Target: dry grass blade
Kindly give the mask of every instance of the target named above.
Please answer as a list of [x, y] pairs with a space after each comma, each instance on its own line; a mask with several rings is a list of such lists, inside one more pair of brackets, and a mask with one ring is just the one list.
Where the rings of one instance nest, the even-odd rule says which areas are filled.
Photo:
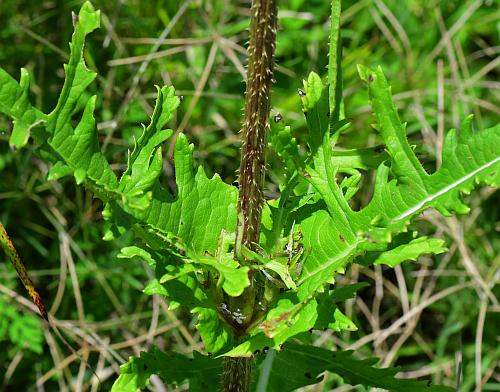
[[480, 8], [483, 3], [483, 0], [476, 0], [469, 5], [469, 6], [460, 17], [447, 32], [442, 38], [425, 60], [428, 63], [432, 62], [446, 44], [447, 42], [451, 40], [454, 35], [461, 29], [470, 17]]
[[438, 301], [464, 289], [473, 287], [473, 282], [466, 282], [449, 287], [437, 293], [410, 309], [410, 311], [403, 315], [390, 326], [382, 330], [374, 332], [365, 336], [349, 346], [348, 348], [355, 350], [360, 348], [366, 344], [375, 341], [375, 345], [378, 346], [389, 336], [397, 332], [401, 326], [408, 322], [413, 317], [430, 305]]

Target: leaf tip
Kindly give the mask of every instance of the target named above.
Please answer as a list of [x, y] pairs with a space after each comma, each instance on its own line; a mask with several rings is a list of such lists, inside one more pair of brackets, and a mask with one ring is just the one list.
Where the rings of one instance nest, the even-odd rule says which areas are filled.
[[367, 83], [372, 82], [373, 80], [373, 71], [369, 68], [361, 64], [357, 64], [357, 68], [358, 74], [361, 80]]

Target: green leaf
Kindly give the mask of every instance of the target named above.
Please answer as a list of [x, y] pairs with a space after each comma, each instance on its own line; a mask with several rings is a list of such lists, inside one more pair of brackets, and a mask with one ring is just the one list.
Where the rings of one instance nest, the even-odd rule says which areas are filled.
[[341, 0], [333, 0], [331, 10], [331, 26], [329, 38], [329, 53], [328, 76], [330, 123], [331, 128], [334, 127], [336, 122], [340, 120], [340, 114], [342, 98], [342, 71], [341, 62], [342, 50], [340, 29], [341, 21]]
[[[103, 154], [99, 150], [95, 120], [93, 115], [96, 97], [87, 98], [85, 90], [95, 78], [96, 74], [86, 68], [83, 53], [86, 36], [99, 27], [100, 23], [100, 11], [95, 11], [90, 2], [85, 2], [82, 7], [76, 19], [75, 29], [70, 46], [71, 51], [69, 62], [64, 66], [65, 74], [65, 81], [56, 107], [47, 117], [45, 126], [48, 136], [47, 142], [58, 163], [50, 174], [48, 178], [57, 178], [70, 172], [74, 173], [77, 183], [85, 183], [90, 187], [106, 201], [110, 193], [116, 192], [118, 183], [116, 177]], [[83, 113], [75, 129], [71, 125], [72, 118], [77, 115], [84, 99], [86, 100]]]
[[[352, 351], [332, 351], [317, 347], [288, 343], [281, 352], [273, 353], [273, 360], [271, 364], [267, 364], [269, 373], [265, 390], [269, 392], [283, 392], [292, 391], [302, 387], [320, 382], [322, 378], [321, 373], [328, 371], [341, 376], [345, 382], [354, 385], [360, 384], [396, 392], [419, 392], [423, 391], [434, 392], [452, 392], [452, 388], [441, 386], [432, 386], [424, 381], [420, 381], [399, 379], [395, 377], [398, 370], [393, 368], [381, 369], [374, 366], [379, 360], [372, 358], [363, 360], [355, 358]], [[258, 366], [254, 379], [258, 380], [260, 370]]]
[[277, 259], [270, 259], [257, 253], [252, 251], [244, 246], [242, 253], [247, 259], [254, 260], [260, 263], [252, 266], [253, 268], [263, 270], [268, 270], [274, 272], [278, 275], [285, 286], [290, 289], [296, 289], [296, 285], [291, 276], [288, 267], [288, 259], [285, 257], [281, 257]]
[[415, 192], [420, 192], [424, 188], [423, 181], [426, 176], [425, 171], [415, 155], [407, 140], [405, 126], [401, 122], [391, 96], [391, 90], [380, 67], [376, 71], [372, 71], [365, 67], [358, 65], [358, 70], [362, 80], [368, 83], [370, 99], [378, 124], [378, 129], [383, 138], [391, 158], [391, 167], [400, 182], [415, 184]]
[[30, 76], [26, 69], [21, 69], [21, 76], [18, 84], [7, 72], [0, 68], [0, 112], [5, 114], [9, 117], [13, 119], [13, 130], [10, 139], [10, 144], [12, 148], [20, 149], [26, 145], [32, 128], [37, 125], [42, 123], [47, 118], [44, 114], [32, 106], [29, 101], [29, 92]]
[[404, 127], [399, 120], [385, 78], [380, 70], [374, 71], [362, 69], [362, 77], [369, 82], [370, 95], [376, 116], [379, 121], [379, 131], [384, 139], [390, 161], [381, 163], [378, 167], [373, 198], [367, 206], [360, 211], [353, 211], [346, 200], [358, 189], [359, 173], [355, 171], [339, 186], [335, 177], [340, 168], [334, 159], [324, 109], [328, 101], [327, 89], [317, 75], [311, 74], [306, 85], [306, 95], [303, 100], [309, 128], [310, 163], [306, 170], [310, 174], [306, 178], [314, 188], [316, 201], [296, 209], [288, 218], [289, 222], [295, 222], [303, 236], [302, 241], [307, 253], [297, 285], [297, 298], [286, 306], [280, 306], [282, 314], [276, 314], [275, 318], [285, 317], [289, 312], [295, 314], [329, 283], [333, 282], [336, 273], [341, 273], [352, 259], [366, 250], [385, 251], [376, 262], [394, 265], [408, 259], [414, 259], [424, 253], [439, 253], [445, 250], [442, 241], [425, 239], [409, 241], [387, 251], [388, 246], [393, 240], [393, 236], [405, 230], [412, 217], [428, 207], [434, 207], [446, 215], [452, 211], [467, 212], [459, 197], [460, 192], [469, 192], [476, 183], [481, 182], [491, 185], [499, 185], [499, 151], [495, 146], [500, 145], [500, 126], [473, 133], [470, 129], [470, 120], [466, 120], [459, 138], [453, 130], [447, 134], [441, 168], [432, 175], [426, 174], [407, 141]]
[[[151, 189], [158, 179], [162, 170], [162, 151], [160, 145], [173, 134], [173, 130], [163, 130], [163, 128], [172, 117], [179, 104], [179, 100], [175, 95], [174, 87], [157, 88], [158, 94], [154, 111], [149, 126], [145, 127], [142, 134], [135, 144], [133, 151], [129, 152], [128, 161], [128, 168], [124, 173], [120, 181], [120, 188], [123, 193], [135, 195], [141, 195], [146, 194]], [[148, 200], [152, 196], [148, 194]], [[144, 205], [147, 207], [148, 203]]]
[[[377, 170], [374, 194], [368, 205], [358, 212], [352, 210], [334, 176], [338, 168], [330, 157], [332, 150], [327, 137], [316, 150], [312, 149], [314, 166], [307, 169], [310, 174], [308, 179], [327, 207], [327, 213], [319, 201], [299, 209], [289, 218], [296, 221], [303, 236], [303, 244], [310, 252], [304, 263], [302, 273], [298, 282], [298, 297], [302, 302], [334, 278], [335, 273], [343, 271], [347, 263], [361, 251], [379, 243], [386, 244], [391, 243], [393, 235], [405, 230], [412, 217], [428, 207], [434, 207], [443, 213], [468, 211], [459, 198], [461, 192], [468, 193], [476, 183], [481, 182], [491, 185], [498, 185], [500, 181], [500, 158], [498, 150], [495, 146], [500, 145], [500, 126], [473, 133], [470, 129], [470, 119], [465, 122], [460, 137], [453, 130], [447, 134], [441, 168], [433, 174], [427, 175], [407, 142], [404, 127], [400, 122], [390, 96], [389, 88], [382, 72], [361, 68], [362, 78], [369, 82], [371, 100], [379, 123], [378, 128], [386, 144], [391, 163], [381, 163]], [[394, 250], [385, 256], [381, 256], [380, 262], [389, 262], [386, 257], [391, 256], [396, 264], [406, 258], [413, 259], [427, 251], [439, 253], [443, 250], [442, 242], [420, 240]], [[317, 89], [322, 89], [322, 93], [308, 91], [308, 116], [308, 127], [320, 127], [319, 131], [310, 129], [310, 135], [324, 134], [324, 121], [310, 121], [310, 113], [319, 113], [327, 100], [324, 87], [319, 86], [317, 77], [312, 77], [316, 82], [307, 84]]]
[[146, 261], [150, 266], [156, 265], [156, 261], [153, 258], [151, 254], [144, 249], [136, 246], [123, 247], [117, 257], [120, 258], [129, 259], [133, 261], [137, 259]]
[[[143, 292], [147, 295], [162, 295], [168, 297], [169, 293], [168, 292], [160, 282], [158, 279], [153, 279], [147, 284], [143, 290]], [[173, 301], [172, 301], [169, 308], [173, 310], [180, 306], [179, 302]]]
[[209, 180], [202, 167], [198, 167], [195, 175], [192, 156], [193, 146], [189, 145], [185, 136], [181, 133], [177, 138], [174, 155], [175, 171], [177, 190], [175, 197], [170, 196], [158, 183], [153, 191], [153, 199], [144, 219], [147, 225], [170, 236], [180, 239], [184, 247], [193, 249], [194, 253], [201, 254], [206, 251], [215, 251], [222, 231], [234, 232], [236, 227], [237, 188], [224, 183], [217, 174]]
[[196, 325], [207, 351], [213, 353], [217, 353], [225, 348], [232, 340], [232, 332], [229, 326], [223, 322], [218, 315], [219, 297], [221, 297], [215, 287], [205, 290], [204, 284], [199, 281], [198, 272], [202, 272], [199, 267], [172, 257], [168, 258], [164, 255], [151, 250], [147, 250], [136, 247], [128, 247], [123, 249], [119, 257], [124, 258], [147, 260], [150, 265], [155, 267], [155, 274], [156, 278], [150, 281], [143, 291], [146, 295], [161, 295], [167, 297], [169, 301], [170, 309], [175, 309], [182, 306], [198, 317]]
[[188, 309], [194, 314], [198, 316], [196, 327], [198, 330], [207, 351], [215, 354], [226, 348], [232, 341], [232, 332], [229, 326], [222, 321], [219, 316], [217, 311], [219, 304], [215, 302], [215, 297], [209, 290], [207, 293], [194, 275], [190, 274], [179, 275], [176, 280], [169, 280], [162, 284], [158, 282], [151, 283], [147, 286], [150, 293], [156, 287], [157, 292], [167, 296], [173, 309], [177, 306], [182, 306]]
[[277, 273], [285, 285], [289, 289], [296, 289], [296, 284], [291, 277], [289, 269], [288, 271], [288, 266], [286, 262], [282, 262], [277, 260], [270, 260], [264, 264], [264, 268]]
[[[311, 73], [305, 86], [307, 94], [303, 101], [305, 114], [307, 112], [307, 121], [309, 129], [308, 143], [311, 151], [310, 164], [306, 169], [308, 174], [307, 178], [316, 191], [323, 199], [329, 212], [336, 220], [336, 224], [340, 225], [340, 229], [344, 234], [354, 240], [355, 236], [355, 231], [352, 222], [352, 218], [349, 205], [340, 188], [336, 181], [335, 177], [339, 168], [334, 166], [332, 156], [332, 149], [330, 137], [330, 126], [328, 114], [328, 106], [329, 102], [328, 91], [317, 74]], [[341, 126], [339, 122], [332, 124], [335, 128]]]
[[286, 172], [289, 178], [296, 171], [300, 172], [303, 168], [304, 164], [303, 160], [300, 155], [297, 141], [292, 135], [290, 126], [286, 125], [284, 121], [282, 120], [278, 122], [274, 121], [270, 121], [271, 127], [268, 137], [268, 147], [272, 148], [283, 161]]
[[302, 99], [303, 109], [307, 121], [309, 134], [308, 135], [308, 143], [312, 156], [316, 155], [319, 148], [323, 146], [325, 137], [329, 138], [329, 117], [328, 94], [328, 90], [323, 88], [323, 84], [320, 77], [316, 73], [311, 72], [308, 77], [307, 81], [304, 81], [304, 91], [305, 95]]
[[111, 392], [135, 392], [148, 386], [150, 375], [158, 375], [167, 385], [180, 386], [189, 381], [189, 391], [200, 391], [216, 390], [219, 383], [219, 375], [222, 370], [222, 363], [220, 359], [213, 359], [202, 355], [195, 351], [193, 353], [193, 358], [174, 353], [167, 354], [161, 351], [154, 346], [149, 352], [141, 352], [140, 357], [130, 357], [129, 361], [120, 367], [120, 375], [113, 385]]
[[[429, 175], [425, 172], [407, 141], [404, 128], [399, 119], [390, 95], [390, 88], [380, 68], [374, 71], [361, 67], [360, 74], [368, 84], [372, 105], [378, 121], [378, 128], [384, 140], [391, 158], [391, 166], [383, 165], [378, 167], [373, 199], [358, 215], [368, 223], [376, 219], [382, 220], [384, 226], [393, 226], [393, 231], [401, 230], [414, 215], [429, 207], [434, 207], [447, 216], [452, 212], [464, 213], [469, 210], [460, 199], [460, 192], [467, 193], [479, 182], [498, 186], [500, 182], [500, 154], [497, 147], [500, 142], [500, 125], [473, 134], [471, 128], [471, 118], [465, 119], [460, 136], [453, 129], [447, 133], [443, 150], [442, 165], [435, 173]], [[392, 174], [395, 179], [389, 179]]]
[[328, 324], [328, 328], [334, 331], [338, 332], [346, 330], [349, 331], [357, 331], [358, 329], [354, 322], [347, 317], [340, 309], [336, 308], [333, 314], [333, 322]]
[[447, 249], [443, 240], [435, 238], [428, 239], [428, 238], [424, 236], [413, 240], [406, 244], [398, 246], [388, 251], [381, 253], [372, 264], [378, 265], [383, 264], [393, 267], [405, 261], [410, 260], [414, 261], [420, 256], [424, 254], [439, 254], [445, 252]]
[[[296, 196], [293, 194], [295, 187], [299, 184], [300, 180], [298, 173], [296, 171], [292, 176], [282, 192], [279, 200], [270, 200], [264, 206], [262, 214], [261, 232], [263, 249], [270, 254], [274, 252], [282, 251], [283, 241], [289, 242], [289, 238], [282, 238], [282, 235], [291, 234], [287, 232], [290, 229], [292, 237], [296, 231], [291, 228], [286, 228], [286, 223], [290, 218], [291, 213], [307, 204], [314, 195], [310, 194]], [[284, 232], [284, 228], [288, 229]], [[306, 187], [309, 184], [305, 183]]]
[[368, 286], [367, 282], [362, 282], [338, 288], [334, 288], [318, 295], [317, 299], [318, 303], [318, 318], [315, 323], [314, 329], [322, 330], [328, 328], [338, 332], [345, 330], [353, 331], [357, 329], [356, 325], [346, 316], [341, 312], [336, 303], [342, 303], [349, 299], [354, 297], [356, 293], [360, 288]]
[[136, 175], [144, 172], [142, 167], [147, 166], [154, 149], [160, 143], [156, 142], [150, 145], [151, 139], [162, 131], [165, 126], [171, 119], [180, 102], [179, 98], [175, 96], [174, 88], [165, 86], [161, 88], [157, 87], [157, 101], [151, 119], [149, 126], [145, 128], [142, 134], [135, 144], [134, 149], [129, 155], [128, 161], [128, 168], [124, 175], [134, 171], [134, 164], [137, 172]]
[[193, 262], [204, 266], [210, 269], [214, 269], [219, 275], [218, 281], [226, 293], [234, 297], [241, 295], [244, 289], [250, 285], [250, 281], [248, 275], [250, 268], [246, 266], [242, 268], [236, 260], [235, 262], [233, 253], [228, 253], [226, 254], [219, 255], [212, 257], [208, 255], [199, 256], [193, 255]]
[[190, 273], [196, 272], [198, 269], [195, 265], [191, 264], [183, 264], [179, 266], [175, 266], [171, 265], [165, 266], [165, 268], [168, 272], [162, 275], [159, 282], [161, 283], [165, 283], [171, 280], [173, 280], [177, 279], [181, 276]]
[[40, 318], [30, 314], [20, 314], [17, 308], [9, 303], [4, 301], [4, 297], [0, 296], [0, 342], [8, 339], [12, 344], [16, 346], [17, 350], [29, 350], [41, 355], [43, 351], [44, 336]]
[[[202, 277], [208, 274], [200, 268], [202, 263], [198, 260], [192, 262], [187, 258], [168, 254], [164, 251], [159, 251], [131, 246], [122, 249], [118, 257], [134, 260], [146, 260], [150, 266], [155, 268], [155, 278], [144, 288], [143, 293], [150, 295], [161, 295], [168, 298], [171, 310], [182, 306], [198, 317], [197, 328], [208, 352], [217, 353], [226, 347], [232, 341], [232, 332], [229, 326], [222, 322], [218, 314], [218, 309], [223, 296], [218, 292], [217, 288], [210, 285], [211, 281]], [[230, 293], [240, 293], [244, 290], [239, 288], [248, 283], [248, 267], [237, 268], [233, 265], [229, 266], [219, 266], [224, 273], [225, 280], [220, 279], [220, 284]], [[230, 261], [237, 265], [235, 260]], [[214, 264], [210, 259], [210, 265]]]
[[[129, 165], [120, 182], [120, 193], [128, 196], [128, 203], [110, 203], [108, 217], [114, 217], [118, 226], [123, 225], [118, 231], [124, 232], [128, 226], [139, 224], [149, 231], [149, 238], [142, 238], [151, 245], [151, 234], [166, 245], [170, 242], [181, 248], [190, 252], [198, 257], [203, 256], [207, 251], [211, 252], [215, 251], [222, 231], [234, 232], [236, 225], [237, 188], [224, 183], [217, 174], [209, 180], [201, 166], [195, 171], [193, 159], [193, 146], [189, 144], [183, 133], [177, 136], [174, 152], [174, 160], [177, 191], [174, 196], [161, 186], [158, 179], [162, 169], [162, 162], [160, 144], [171, 135], [171, 130], [161, 130], [178, 105], [179, 101], [171, 87], [158, 89], [158, 98], [151, 122], [137, 142], [133, 152], [129, 154]], [[131, 196], [143, 201], [134, 206], [130, 201]], [[123, 210], [135, 218], [131, 220], [123, 215]], [[238, 271], [240, 278], [244, 271]]]
[[[279, 350], [282, 344], [292, 337], [312, 329], [317, 319], [318, 315], [317, 304], [315, 300], [311, 300], [306, 303], [295, 306], [293, 298], [286, 298], [286, 293], [278, 302], [277, 306], [268, 312], [266, 319], [258, 325], [258, 327], [248, 339], [224, 354], [224, 356], [237, 357], [249, 357], [255, 352], [269, 348], [273, 348]], [[288, 296], [293, 297], [293, 293], [289, 292]]]
[[[327, 211], [323, 210], [318, 210], [314, 211], [311, 205], [304, 211], [298, 211], [308, 216], [300, 222], [300, 229], [303, 235], [303, 243], [305, 248], [311, 250], [304, 263], [302, 271], [298, 283], [299, 298], [304, 299], [327, 283], [333, 283], [334, 273], [343, 271], [348, 262], [356, 255], [359, 240], [355, 237], [346, 235]], [[300, 218], [299, 214], [296, 218]]]
[[381, 147], [374, 147], [370, 148], [366, 148], [343, 150], [338, 149], [334, 150], [332, 159], [334, 167], [337, 167], [340, 172], [349, 172], [353, 169], [360, 169], [362, 170], [375, 169], [384, 161], [388, 159], [388, 155], [383, 151], [378, 151]]

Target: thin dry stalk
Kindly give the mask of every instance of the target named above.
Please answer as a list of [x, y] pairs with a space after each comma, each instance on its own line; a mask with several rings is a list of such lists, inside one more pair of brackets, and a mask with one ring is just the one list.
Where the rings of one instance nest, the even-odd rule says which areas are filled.
[[488, 301], [483, 295], [477, 321], [476, 333], [475, 342], [475, 381], [476, 383], [475, 392], [480, 392], [482, 389], [482, 352], [483, 334], [485, 322]]

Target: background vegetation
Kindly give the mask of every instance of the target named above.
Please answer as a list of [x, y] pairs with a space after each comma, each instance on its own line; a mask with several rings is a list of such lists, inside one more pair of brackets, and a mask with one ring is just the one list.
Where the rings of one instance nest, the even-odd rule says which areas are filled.
[[[171, 128], [183, 130], [196, 146], [197, 158], [209, 175], [218, 171], [226, 182], [233, 183], [239, 158], [239, 131], [243, 105], [246, 31], [249, 21], [249, 1], [216, 0], [132, 1], [93, 1], [102, 12], [102, 27], [87, 43], [86, 62], [101, 75], [93, 86], [99, 98], [97, 107], [101, 144], [110, 160], [121, 163], [151, 111], [156, 92], [153, 85], [173, 84], [184, 99]], [[142, 296], [149, 267], [117, 260], [117, 244], [102, 241], [100, 204], [70, 179], [46, 183], [47, 166], [26, 149], [21, 152], [9, 151], [7, 140], [12, 126], [2, 118], [0, 122], [0, 216], [64, 335], [97, 372], [106, 391], [118, 373], [119, 364], [154, 342], [165, 350], [184, 352], [203, 349], [189, 314], [170, 311], [162, 298]], [[380, 266], [350, 269], [344, 279], [371, 283], [344, 309], [360, 329], [337, 336], [328, 332], [312, 334], [316, 344], [328, 347], [354, 348], [380, 356], [382, 366], [401, 365], [403, 377], [421, 377], [452, 386], [456, 384], [456, 366], [463, 368], [462, 391], [477, 390], [497, 390], [500, 383], [500, 226], [499, 193], [485, 187], [467, 200], [472, 207], [469, 216], [445, 219], [428, 212], [421, 219], [429, 234], [446, 239], [450, 252], [387, 270]], [[497, 124], [500, 112], [500, 12], [496, 1], [403, 1], [363, 0], [343, 2], [344, 76], [346, 115], [354, 120], [350, 132], [342, 136], [342, 146], [376, 146], [379, 141], [369, 126], [371, 121], [366, 90], [357, 76], [356, 65], [382, 66], [393, 87], [401, 117], [408, 120], [412, 140], [422, 142], [421, 157], [430, 172], [436, 167], [444, 133], [473, 112], [477, 129]], [[11, 266], [0, 262], [0, 390], [97, 390], [97, 380], [75, 355], [44, 327]], [[81, 1], [34, 1], [0, 0], [0, 65], [17, 78], [21, 66], [32, 73], [32, 101], [48, 113], [54, 106], [63, 81], [62, 63], [67, 60], [72, 24], [70, 14], [80, 8]], [[273, 91], [273, 114], [282, 113], [300, 141], [305, 124], [296, 89], [310, 71], [326, 74], [329, 3], [323, 0], [280, 0], [276, 79]], [[276, 157], [270, 154], [267, 191], [270, 198], [276, 195], [278, 178], [283, 175]], [[330, 376], [313, 389], [345, 391], [355, 389]], [[367, 189], [355, 202], [363, 206], [370, 197], [370, 182]], [[155, 378], [153, 388], [158, 391], [170, 390]], [[172, 174], [172, 167], [166, 162], [165, 171]]]

